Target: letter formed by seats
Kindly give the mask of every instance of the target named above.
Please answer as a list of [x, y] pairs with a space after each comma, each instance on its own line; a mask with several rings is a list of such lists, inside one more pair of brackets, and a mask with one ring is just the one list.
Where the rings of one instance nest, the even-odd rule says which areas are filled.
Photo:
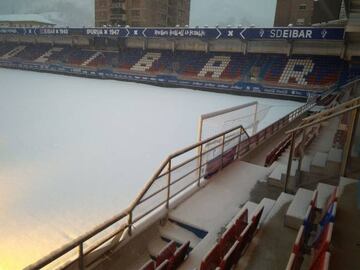
[[212, 78], [219, 78], [228, 66], [231, 60], [231, 56], [215, 56], [211, 58], [210, 58], [206, 65], [202, 69], [197, 76], [200, 77], [204, 77], [208, 74], [210, 73]]
[[48, 61], [51, 56], [55, 53], [60, 52], [64, 49], [60, 47], [55, 47], [48, 50], [48, 51], [35, 60], [35, 62], [42, 63], [44, 63]]
[[146, 53], [135, 65], [130, 68], [130, 70], [135, 71], [142, 72], [150, 70], [153, 66], [155, 62], [159, 60], [161, 57], [161, 53], [149, 52], [150, 53]]
[[312, 72], [315, 66], [312, 60], [310, 59], [289, 59], [289, 60], [279, 80], [279, 83], [286, 84], [291, 83], [289, 79], [294, 79], [296, 84], [303, 85], [307, 85], [308, 83], [306, 79], [306, 76]]

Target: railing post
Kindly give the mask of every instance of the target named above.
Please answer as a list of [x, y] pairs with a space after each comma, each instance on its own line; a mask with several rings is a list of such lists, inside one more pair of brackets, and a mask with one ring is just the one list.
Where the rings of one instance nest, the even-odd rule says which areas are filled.
[[239, 139], [236, 150], [236, 159], [238, 159], [239, 155], [239, 151], [241, 150], [240, 147], [242, 140], [241, 142], [241, 138], [243, 134], [243, 129], [241, 126], [239, 129]]
[[131, 209], [130, 213], [129, 211], [128, 222], [128, 233], [130, 237], [132, 234], [132, 226], [133, 210], [135, 209]]
[[85, 269], [84, 266], [84, 257], [83, 242], [81, 242], [79, 246], [79, 270], [83, 270]]
[[199, 166], [198, 181], [197, 186], [200, 187], [201, 178], [202, 164], [202, 158], [203, 146], [201, 143], [199, 151]]
[[167, 193], [166, 208], [169, 209], [170, 192], [171, 180], [171, 160], [170, 158], [168, 165], [168, 172], [167, 187]]
[[222, 141], [221, 156], [221, 168], [223, 168], [223, 156], [224, 152], [225, 140], [225, 133], [222, 137]]
[[349, 161], [351, 154], [351, 147], [352, 145], [357, 123], [359, 118], [359, 108], [355, 110], [351, 111], [351, 119], [349, 125], [347, 129], [347, 134], [346, 141], [343, 153], [343, 160], [341, 165], [340, 176], [346, 177], [346, 172]]
[[292, 163], [294, 149], [295, 141], [295, 132], [292, 132], [291, 142], [291, 146], [289, 156], [288, 164], [287, 168], [287, 172], [285, 181], [284, 186], [284, 192], [287, 193], [287, 187], [290, 176]]

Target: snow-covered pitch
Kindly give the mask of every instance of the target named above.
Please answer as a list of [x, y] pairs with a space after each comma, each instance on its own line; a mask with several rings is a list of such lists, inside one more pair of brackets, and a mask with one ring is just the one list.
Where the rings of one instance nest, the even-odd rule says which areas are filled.
[[265, 99], [218, 94], [184, 89], [163, 88], [132, 83], [79, 78], [22, 71], [0, 69], [0, 240], [0, 270], [21, 269], [126, 208], [131, 201], [164, 159], [172, 152], [196, 142], [199, 115], [254, 101], [272, 106], [259, 128], [266, 126], [301, 105], [296, 102]]

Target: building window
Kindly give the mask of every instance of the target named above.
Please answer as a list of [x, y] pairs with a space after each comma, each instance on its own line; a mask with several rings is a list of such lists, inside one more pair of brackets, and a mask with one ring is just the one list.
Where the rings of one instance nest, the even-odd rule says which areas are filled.
[[301, 18], [297, 19], [297, 20], [296, 24], [299, 25], [304, 25], [305, 23], [305, 19], [304, 18]]
[[306, 4], [303, 4], [299, 5], [299, 10], [306, 10], [307, 7]]

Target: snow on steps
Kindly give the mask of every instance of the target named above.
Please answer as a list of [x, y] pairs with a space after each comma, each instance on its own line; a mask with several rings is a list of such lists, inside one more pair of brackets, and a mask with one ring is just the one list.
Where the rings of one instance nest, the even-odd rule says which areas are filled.
[[336, 187], [335, 186], [322, 183], [318, 183], [317, 188], [318, 193], [316, 205], [316, 208], [321, 209], [323, 209], [325, 206], [328, 199], [334, 191]]
[[275, 202], [271, 210], [267, 216], [264, 221], [264, 223], [266, 223], [278, 213], [286, 204], [290, 203], [294, 199], [294, 195], [289, 194], [282, 192]]
[[235, 222], [242, 214], [247, 208], [248, 210], [248, 223], [250, 223], [253, 215], [253, 213], [255, 213], [264, 206], [264, 209], [260, 220], [260, 224], [263, 224], [266, 219], [268, 215], [271, 211], [275, 204], [275, 200], [270, 199], [266, 198], [263, 198], [260, 202], [259, 204], [254, 203], [250, 201], [246, 202], [246, 204], [242, 207], [241, 208], [237, 215], [235, 215], [231, 221], [226, 225], [226, 229], [232, 226]]
[[313, 158], [313, 156], [309, 155], [304, 155], [302, 160], [301, 167], [301, 171], [309, 173], [311, 169], [311, 165]]
[[[287, 164], [279, 163], [278, 164], [269, 176], [268, 179], [268, 183], [271, 185], [279, 187], [283, 187], [285, 182], [287, 171]], [[293, 160], [295, 161], [292, 161], [290, 176], [291, 177], [295, 177], [298, 168], [299, 162], [298, 160]]]
[[327, 158], [328, 160], [328, 154], [326, 153], [320, 152], [316, 152], [312, 161], [311, 164], [310, 169], [311, 167], [311, 172], [316, 173], [323, 173], [325, 168], [326, 168]]
[[312, 199], [313, 195], [314, 192], [306, 189], [300, 188], [299, 188], [286, 213], [284, 222], [286, 226], [298, 230], [303, 222], [304, 219], [308, 208]]
[[168, 240], [173, 240], [178, 243], [182, 244], [188, 242], [186, 241], [190, 241], [190, 247], [193, 248], [202, 240], [194, 234], [188, 230], [185, 229], [172, 222], [167, 222], [164, 226], [160, 226], [159, 229], [160, 235], [164, 238]]

